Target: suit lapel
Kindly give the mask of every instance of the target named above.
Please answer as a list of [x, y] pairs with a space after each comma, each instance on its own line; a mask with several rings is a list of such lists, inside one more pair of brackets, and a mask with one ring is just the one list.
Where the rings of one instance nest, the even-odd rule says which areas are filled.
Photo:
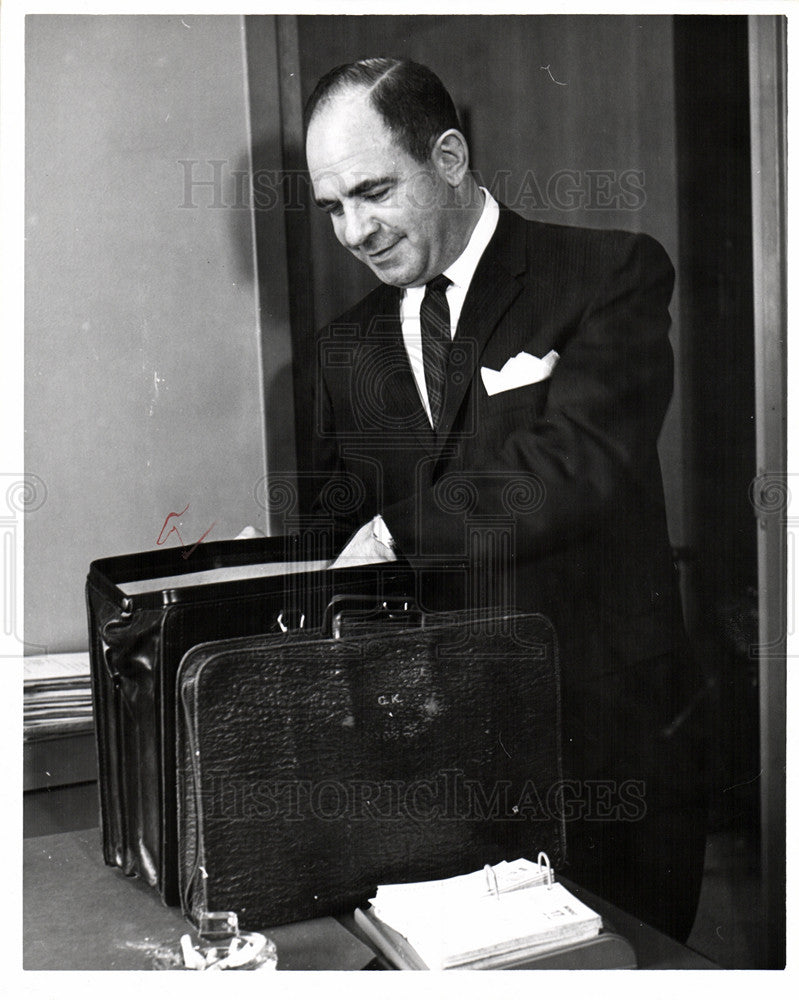
[[524, 271], [526, 264], [526, 236], [524, 219], [502, 207], [497, 228], [477, 267], [467, 294], [452, 347], [447, 373], [446, 394], [440, 427], [437, 437], [439, 448], [443, 447], [468, 389], [477, 374], [480, 358], [486, 345], [500, 320], [522, 289], [523, 284], [519, 277]]

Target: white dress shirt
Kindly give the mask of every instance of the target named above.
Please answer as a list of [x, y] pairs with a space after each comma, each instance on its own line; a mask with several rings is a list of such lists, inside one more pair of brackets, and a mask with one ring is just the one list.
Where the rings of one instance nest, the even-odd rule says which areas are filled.
[[[442, 272], [451, 282], [446, 291], [450, 315], [450, 335], [454, 338], [463, 305], [475, 271], [482, 255], [494, 233], [499, 219], [499, 206], [487, 189], [480, 187], [485, 199], [481, 215], [465, 249], [455, 262]], [[422, 404], [432, 427], [432, 419], [425, 381], [420, 320], [420, 311], [426, 285], [403, 289], [400, 305], [400, 317], [405, 347]]]

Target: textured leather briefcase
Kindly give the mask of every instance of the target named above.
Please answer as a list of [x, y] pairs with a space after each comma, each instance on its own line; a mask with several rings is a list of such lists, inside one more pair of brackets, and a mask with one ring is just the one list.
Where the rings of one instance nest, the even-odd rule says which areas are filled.
[[333, 594], [350, 591], [373, 595], [414, 592], [414, 575], [397, 563], [326, 570], [328, 554], [320, 541], [287, 536], [200, 544], [187, 554], [178, 547], [97, 560], [91, 564], [86, 587], [93, 697], [97, 743], [101, 819], [104, 861], [157, 887], [167, 905], [179, 903], [177, 818], [176, 813], [175, 682], [179, 662], [188, 648], [205, 641], [317, 626]]
[[234, 910], [244, 928], [257, 928], [334, 913], [364, 903], [379, 884], [445, 877], [544, 849], [556, 866], [565, 861], [565, 823], [557, 802], [561, 776], [559, 676], [555, 636], [547, 619], [533, 614], [450, 613], [429, 615], [419, 623], [389, 602], [368, 622], [358, 618], [345, 628], [341, 611], [327, 617], [340, 621], [329, 638], [325, 629], [198, 645], [183, 657], [178, 682], [180, 891], [184, 912], [196, 923], [206, 911]]

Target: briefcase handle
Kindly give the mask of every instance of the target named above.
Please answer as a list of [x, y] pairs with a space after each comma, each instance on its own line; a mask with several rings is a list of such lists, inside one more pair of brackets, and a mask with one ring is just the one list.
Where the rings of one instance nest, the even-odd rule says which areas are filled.
[[345, 631], [350, 633], [388, 626], [395, 627], [424, 626], [426, 616], [411, 597], [393, 596], [382, 599], [369, 595], [338, 594], [333, 596], [325, 609], [321, 630], [323, 635], [336, 639], [341, 638]]

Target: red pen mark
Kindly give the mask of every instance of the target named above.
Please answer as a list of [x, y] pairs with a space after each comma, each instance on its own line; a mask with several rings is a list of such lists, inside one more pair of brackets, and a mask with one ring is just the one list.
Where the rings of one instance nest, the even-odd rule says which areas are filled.
[[215, 525], [214, 521], [207, 531], [202, 535], [191, 549], [183, 553], [182, 556], [183, 559], [187, 559], [191, 555], [194, 550], [203, 540], [210, 532]]
[[184, 544], [182, 539], [178, 530], [174, 525], [170, 526], [170, 529], [165, 538], [161, 538], [171, 518], [178, 518], [184, 514], [190, 505], [188, 502], [183, 511], [179, 512], [170, 512], [167, 516], [165, 520], [156, 542], [156, 545], [164, 544], [171, 533], [175, 531], [182, 546]]
[[[173, 532], [177, 535], [181, 546], [185, 547], [183, 540], [178, 529], [174, 524], [169, 526], [169, 531], [164, 535], [167, 526], [172, 518], [180, 518], [188, 509], [191, 503], [187, 503], [186, 507], [180, 512], [170, 512], [165, 519], [164, 523], [157, 539], [156, 545], [163, 545]], [[191, 548], [182, 553], [182, 558], [187, 559], [201, 542], [206, 538], [217, 522], [213, 523]]]

